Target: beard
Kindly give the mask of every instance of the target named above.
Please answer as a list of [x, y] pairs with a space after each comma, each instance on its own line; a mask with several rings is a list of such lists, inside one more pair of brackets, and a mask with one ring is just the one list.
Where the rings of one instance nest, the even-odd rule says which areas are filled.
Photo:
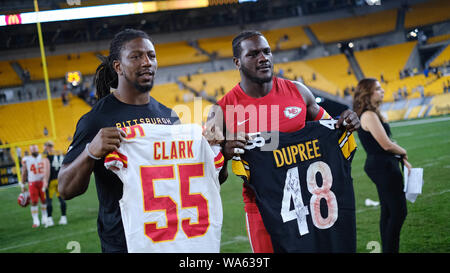
[[258, 77], [255, 75], [248, 69], [244, 66], [240, 66], [242, 67], [240, 68], [243, 74], [250, 80], [255, 83], [260, 84], [266, 83], [271, 81], [273, 77], [273, 70], [271, 71], [270, 76], [266, 77]]
[[151, 82], [143, 85], [139, 84], [137, 80], [133, 81], [128, 78], [126, 74], [124, 74], [125, 79], [130, 83], [141, 93], [145, 93], [150, 92], [152, 88], [154, 83], [154, 79], [152, 78]]

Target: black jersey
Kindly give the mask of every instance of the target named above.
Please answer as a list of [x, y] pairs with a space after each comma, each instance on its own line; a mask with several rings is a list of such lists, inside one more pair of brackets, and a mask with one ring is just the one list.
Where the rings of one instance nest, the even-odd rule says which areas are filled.
[[[270, 235], [275, 252], [356, 252], [356, 234], [355, 203], [351, 171], [351, 162], [356, 146], [353, 135], [343, 131], [334, 129], [335, 120], [323, 120], [315, 122], [308, 122], [304, 128], [292, 133], [283, 133], [266, 135], [262, 134], [251, 136], [253, 140], [248, 143], [244, 154], [233, 160], [233, 172], [242, 177], [255, 192], [256, 202], [267, 230]], [[267, 149], [268, 145], [274, 145], [273, 149]]]
[[[77, 158], [83, 151], [87, 143], [91, 142], [101, 128], [110, 127], [117, 127], [119, 128], [144, 123], [171, 125], [179, 121], [177, 115], [170, 109], [161, 104], [151, 97], [149, 103], [144, 105], [132, 105], [126, 104], [118, 100], [112, 93], [97, 102], [90, 112], [81, 117], [77, 124], [76, 131], [65, 158], [62, 164], [68, 164]], [[123, 190], [123, 185], [120, 179], [111, 171], [107, 170], [104, 166], [104, 159], [96, 161], [94, 168], [94, 173], [99, 203], [99, 211], [97, 223], [99, 235], [103, 252], [126, 252], [127, 248], [119, 204], [119, 200], [122, 198]]]
[[60, 155], [52, 153], [50, 153], [46, 155], [48, 159], [50, 164], [50, 176], [49, 181], [56, 179], [57, 179], [59, 170], [62, 164], [64, 159], [64, 155]]

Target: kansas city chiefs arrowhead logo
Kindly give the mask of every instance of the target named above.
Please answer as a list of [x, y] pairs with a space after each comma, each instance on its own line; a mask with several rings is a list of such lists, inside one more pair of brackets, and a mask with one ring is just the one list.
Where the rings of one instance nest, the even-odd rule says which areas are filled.
[[299, 107], [292, 106], [290, 107], [286, 107], [284, 110], [284, 114], [287, 118], [291, 119], [295, 117], [300, 114], [300, 113], [302, 109]]

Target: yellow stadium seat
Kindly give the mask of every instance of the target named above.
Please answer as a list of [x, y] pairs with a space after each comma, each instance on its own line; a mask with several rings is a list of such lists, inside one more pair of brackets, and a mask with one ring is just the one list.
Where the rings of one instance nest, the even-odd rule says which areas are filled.
[[[304, 30], [302, 26], [293, 26], [284, 28], [262, 31], [262, 33], [268, 41], [270, 46], [273, 51], [278, 50], [286, 50], [300, 47], [303, 45], [310, 45], [311, 43]], [[234, 37], [232, 34], [227, 36], [223, 36], [211, 38], [204, 38], [198, 40], [199, 46], [206, 51], [211, 54], [216, 53], [219, 58], [232, 57], [232, 41]]]
[[[82, 75], [90, 75], [94, 74], [97, 68], [100, 63], [100, 61], [96, 56], [94, 52], [86, 52], [84, 53], [47, 56], [46, 60], [47, 64], [47, 70], [49, 79], [64, 78], [67, 72], [76, 71], [80, 71]], [[37, 58], [22, 59], [18, 61], [22, 68], [29, 71], [31, 80], [43, 80], [44, 76], [41, 58], [37, 56]]]
[[[12, 143], [24, 141], [35, 140], [44, 138], [43, 130], [45, 126], [49, 132], [49, 137], [52, 137], [50, 118], [48, 107], [47, 100], [36, 101], [6, 105], [0, 108], [0, 139], [5, 142]], [[52, 99], [55, 120], [56, 134], [57, 138], [55, 142], [55, 150], [66, 151], [71, 141], [72, 136], [75, 131], [76, 124], [80, 117], [91, 109], [86, 103], [77, 97], [71, 97], [68, 106], [63, 106], [61, 99]], [[21, 151], [28, 150], [29, 146], [23, 146]], [[40, 143], [40, 152], [44, 148]]]
[[[168, 84], [155, 85], [150, 93], [152, 97], [164, 105], [174, 110], [178, 115], [183, 123], [195, 123], [200, 124], [204, 121], [206, 121], [208, 111], [207, 107], [211, 105], [211, 103], [199, 97], [195, 98], [193, 94], [189, 91], [185, 89], [180, 90], [179, 86], [175, 83], [166, 83]], [[189, 98], [189, 101], [184, 101], [185, 97]]]
[[[275, 64], [275, 71], [280, 71], [282, 68], [284, 72], [284, 77], [292, 80], [296, 80], [301, 77], [303, 78], [304, 84], [318, 89], [329, 93], [336, 96], [336, 93], [339, 93], [339, 86], [320, 73], [303, 61], [293, 61], [295, 62], [290, 62]], [[317, 79], [313, 80], [313, 75], [314, 73]]]
[[[348, 87], [349, 88], [358, 84], [358, 82], [354, 74], [352, 73], [349, 75], [346, 70], [351, 66], [348, 61], [344, 54], [339, 54], [315, 59], [306, 60], [305, 63], [311, 67], [316, 71], [338, 86], [340, 95], [343, 96], [343, 90]], [[334, 91], [333, 89], [329, 91]]]
[[198, 42], [199, 46], [206, 51], [211, 54], [216, 53], [218, 58], [232, 57], [233, 53], [232, 52], [232, 40], [234, 36], [223, 36], [219, 37], [209, 38], [199, 39]]
[[404, 24], [405, 28], [411, 28], [417, 26], [421, 26], [433, 23], [445, 21], [450, 19], [450, 1], [446, 0], [435, 0], [433, 1], [428, 1], [410, 6], [405, 15], [405, 22]]
[[[423, 116], [423, 108], [427, 106], [419, 105], [414, 107], [413, 107], [409, 113], [407, 119], [411, 119], [418, 118]], [[418, 115], [421, 114], [421, 116]]]
[[[416, 42], [406, 42], [408, 43], [397, 44], [378, 48], [355, 52], [354, 54], [366, 78], [367, 77], [372, 77], [379, 80], [382, 73], [386, 83], [381, 83], [386, 92], [384, 101], [393, 101], [393, 92], [397, 91], [398, 87], [403, 87], [405, 84], [404, 80], [399, 82], [399, 72], [404, 68], [413, 49], [416, 45]], [[414, 80], [421, 80], [418, 78], [410, 79], [405, 77], [405, 81]]]
[[389, 32], [395, 30], [397, 14], [397, 10], [387, 10], [383, 11], [359, 16], [326, 21], [312, 24], [309, 26], [316, 36], [321, 42], [328, 43], [346, 40]]
[[447, 94], [443, 94], [434, 96], [430, 103], [431, 107], [431, 111], [427, 114], [430, 116], [436, 116], [440, 115], [449, 114], [450, 112], [450, 93], [445, 93]]
[[296, 48], [300, 48], [303, 45], [311, 45], [311, 42], [303, 29], [303, 26], [295, 26], [291, 27], [263, 31], [262, 33], [266, 38], [271, 46], [272, 50], [284, 50]]
[[440, 35], [428, 38], [427, 43], [428, 44], [436, 43], [439, 42], [446, 41], [450, 40], [450, 34], [442, 34], [444, 35]]
[[0, 64], [0, 87], [15, 86], [23, 84], [20, 78], [14, 70], [8, 61], [1, 61]]
[[386, 111], [388, 121], [390, 122], [394, 121], [403, 120], [406, 112], [406, 109], [400, 109], [398, 110], [392, 110]]
[[232, 89], [234, 86], [240, 82], [240, 75], [238, 70], [226, 70], [228, 71], [223, 71], [207, 73], [197, 74], [191, 76], [191, 80], [189, 82], [186, 75], [178, 79], [188, 86], [193, 88], [199, 92], [204, 91], [208, 95], [214, 97], [218, 100], [223, 97], [221, 90], [223, 89], [225, 93]]
[[383, 101], [394, 101], [394, 95], [397, 95], [399, 89], [402, 89], [402, 95], [403, 97], [403, 88], [406, 87], [408, 94], [407, 99], [417, 98], [421, 97], [420, 93], [417, 89], [418, 86], [421, 85], [425, 87], [425, 91], [428, 83], [433, 81], [434, 77], [430, 76], [427, 78], [422, 74], [421, 74], [401, 79], [395, 79], [381, 84], [385, 92]]
[[448, 46], [430, 63], [431, 68], [432, 67], [437, 67], [443, 65], [447, 63], [450, 63], [450, 45], [446, 45]]
[[155, 44], [155, 48], [158, 64], [159, 67], [193, 63], [204, 62], [209, 60], [209, 57], [199, 52], [195, 49], [187, 44], [187, 42], [181, 41], [183, 42], [178, 42], [159, 44]]
[[436, 95], [443, 94], [444, 88], [444, 84], [449, 85], [450, 81], [450, 75], [448, 76], [444, 76], [440, 78], [436, 79], [429, 84], [425, 86], [425, 96], [432, 96]]

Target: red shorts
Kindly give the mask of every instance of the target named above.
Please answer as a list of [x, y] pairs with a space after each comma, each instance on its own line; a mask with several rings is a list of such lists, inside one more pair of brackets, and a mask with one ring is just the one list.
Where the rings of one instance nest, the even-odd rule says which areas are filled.
[[29, 182], [29, 191], [30, 195], [31, 203], [36, 203], [39, 201], [39, 197], [40, 199], [42, 204], [44, 204], [46, 200], [45, 197], [45, 193], [43, 190], [43, 181], [36, 181], [32, 182]]
[[246, 218], [246, 222], [247, 232], [252, 249], [253, 253], [274, 253], [273, 248], [270, 236], [267, 231], [264, 225], [262, 218], [258, 209], [255, 203], [245, 203]]

